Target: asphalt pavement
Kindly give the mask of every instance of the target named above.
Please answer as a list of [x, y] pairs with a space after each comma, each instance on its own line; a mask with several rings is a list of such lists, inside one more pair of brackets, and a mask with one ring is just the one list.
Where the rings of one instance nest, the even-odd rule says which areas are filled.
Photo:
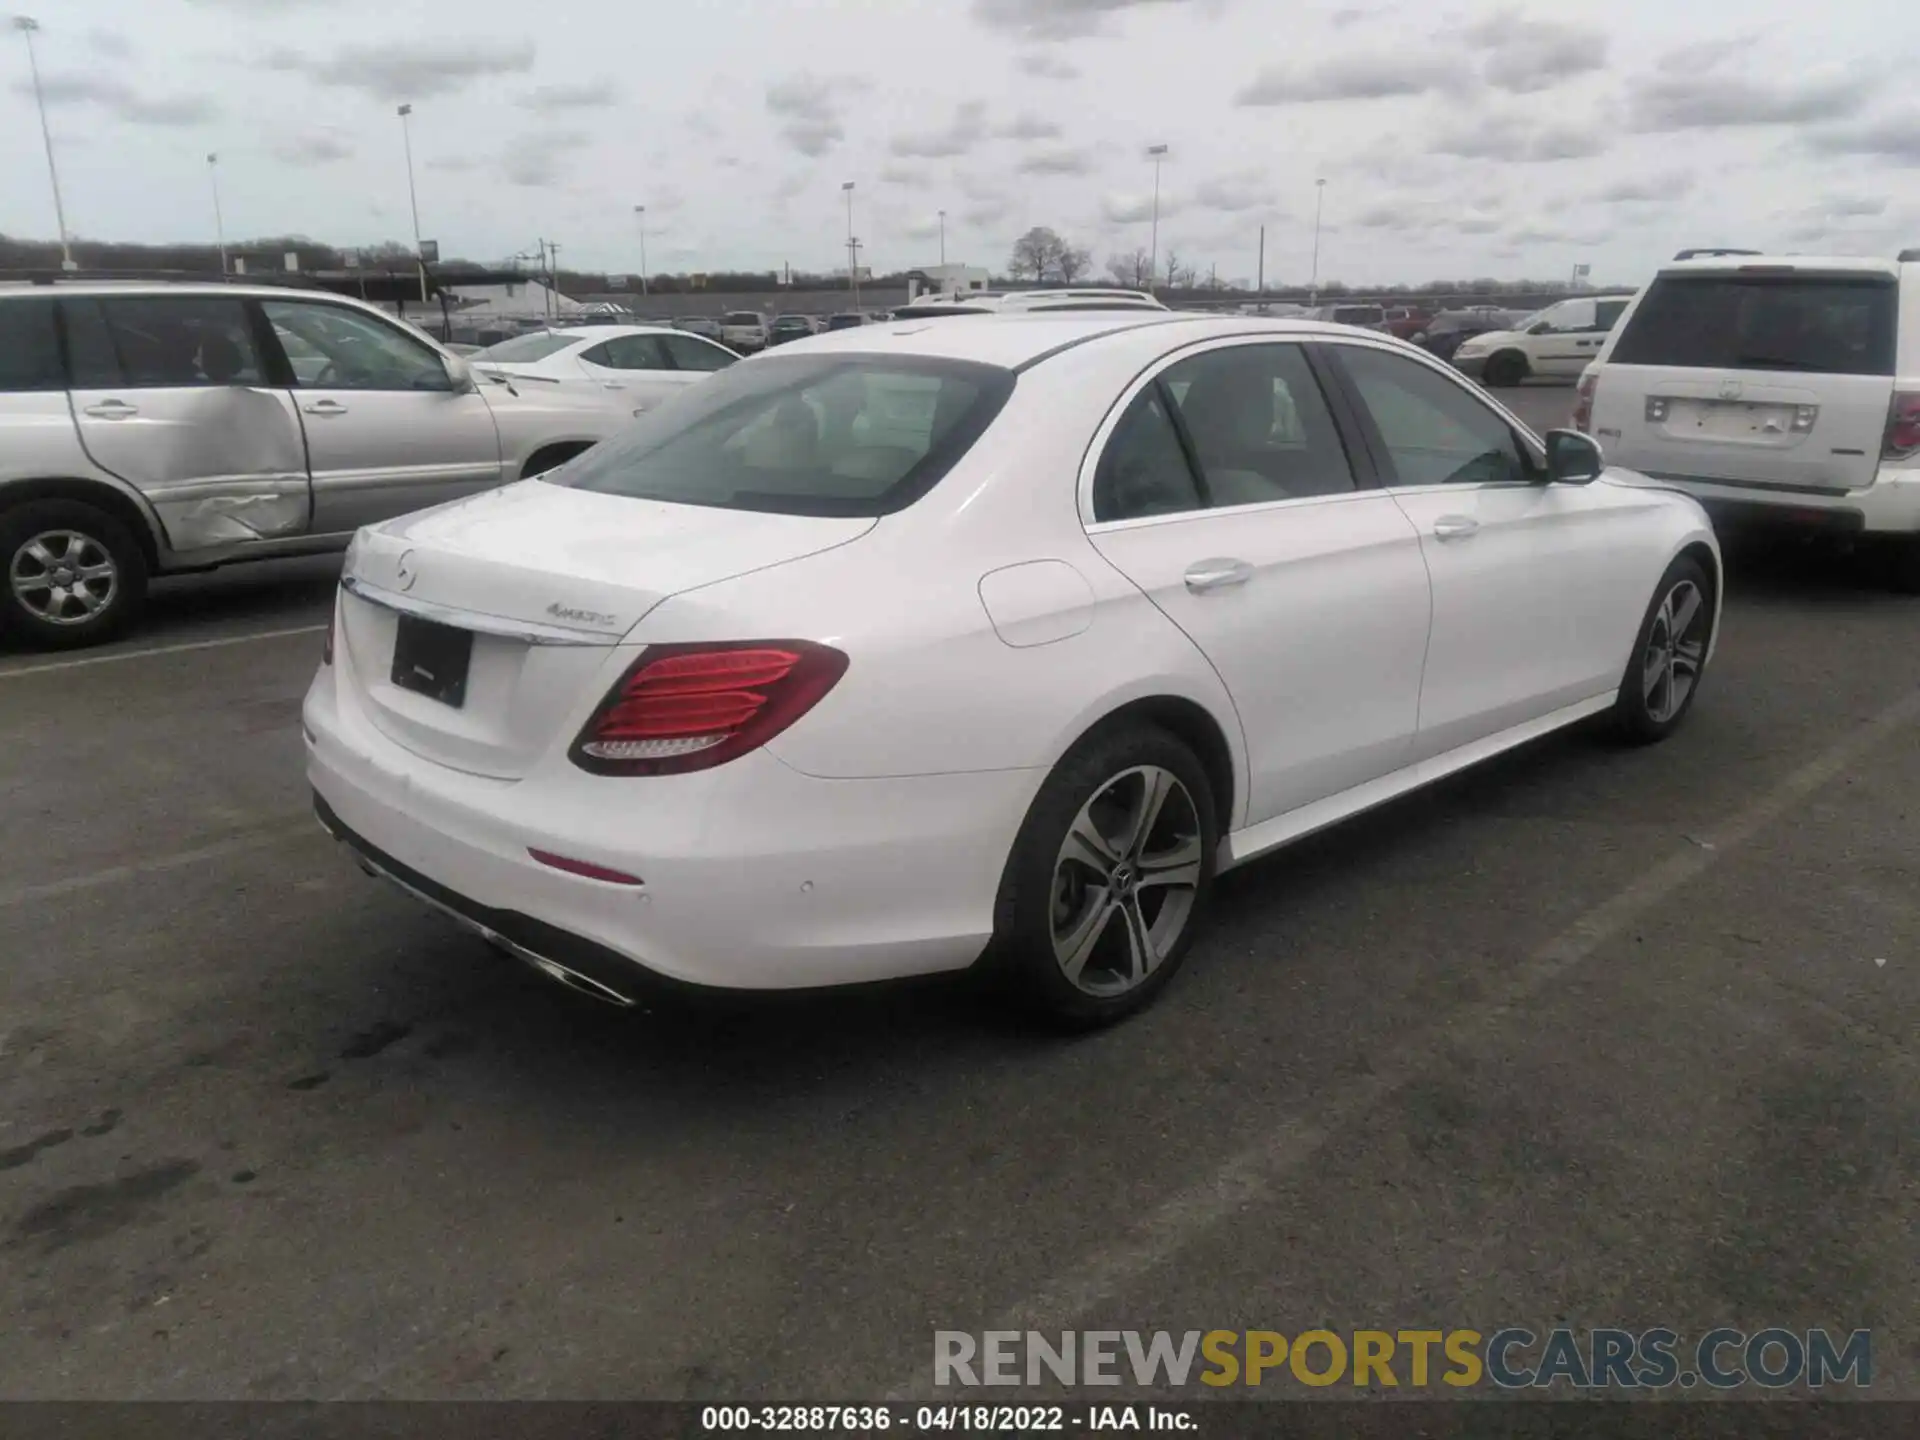
[[[1666, 746], [1629, 751], [1585, 732], [1552, 738], [1227, 878], [1210, 933], [1157, 1007], [1115, 1031], [1068, 1041], [1012, 1025], [959, 982], [617, 1014], [554, 987], [360, 873], [310, 819], [296, 713], [318, 657], [334, 562], [268, 566], [164, 585], [139, 635], [81, 657], [0, 656], [0, 1316], [0, 1397], [869, 1398], [926, 1384], [936, 1329], [1497, 1328], [1504, 1324], [1873, 1329], [1875, 1394], [1920, 1399], [1920, 1077], [1912, 1038], [1920, 1032], [1920, 602], [1884, 591], [1855, 557], [1786, 549], [1737, 551], [1722, 647], [1688, 728]], [[1537, 424], [1563, 421], [1570, 392], [1539, 387], [1511, 398]]]

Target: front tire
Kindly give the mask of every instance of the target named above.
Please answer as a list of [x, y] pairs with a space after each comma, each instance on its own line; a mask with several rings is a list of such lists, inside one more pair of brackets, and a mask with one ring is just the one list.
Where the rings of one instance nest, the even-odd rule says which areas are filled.
[[1062, 759], [1033, 802], [1008, 861], [996, 908], [991, 968], [1021, 1006], [1054, 1024], [1083, 1029], [1111, 1024], [1144, 1007], [1171, 981], [1203, 919], [1215, 872], [1219, 824], [1206, 772], [1186, 744], [1152, 724], [1128, 724], [1091, 737]]
[[1488, 361], [1483, 372], [1485, 383], [1489, 388], [1510, 388], [1518, 386], [1527, 378], [1529, 367], [1526, 357], [1517, 351], [1503, 351], [1495, 354]]
[[1640, 630], [1612, 713], [1617, 731], [1630, 742], [1645, 744], [1664, 740], [1680, 727], [1696, 698], [1711, 638], [1714, 612], [1714, 587], [1705, 569], [1695, 560], [1684, 555], [1674, 561], [1660, 581]]
[[83, 500], [51, 499], [25, 502], [0, 513], [0, 564], [5, 566], [6, 589], [0, 593], [0, 630], [17, 641], [41, 649], [74, 649], [106, 642], [124, 630], [144, 607], [148, 578], [146, 560], [134, 538], [114, 516]]

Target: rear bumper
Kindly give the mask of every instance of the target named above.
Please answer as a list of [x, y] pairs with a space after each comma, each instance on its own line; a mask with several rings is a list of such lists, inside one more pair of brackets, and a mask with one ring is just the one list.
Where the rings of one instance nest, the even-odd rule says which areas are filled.
[[1845, 492], [1752, 485], [1646, 470], [1641, 473], [1696, 498], [1721, 529], [1787, 528], [1845, 534], [1920, 535], [1920, 469], [1884, 467], [1872, 486]]
[[[865, 982], [965, 968], [985, 949], [1004, 862], [1041, 775], [1030, 771], [867, 780], [822, 780], [801, 774], [764, 751], [691, 776], [624, 779], [590, 776], [558, 758], [519, 781], [489, 780], [422, 760], [374, 728], [330, 667], [321, 668], [303, 708], [308, 774], [321, 822], [371, 867], [529, 960], [547, 959], [625, 994], [645, 983], [647, 971], [685, 984], [722, 989], [796, 989]], [[531, 847], [638, 876], [641, 885], [613, 884], [560, 871], [531, 858]]]

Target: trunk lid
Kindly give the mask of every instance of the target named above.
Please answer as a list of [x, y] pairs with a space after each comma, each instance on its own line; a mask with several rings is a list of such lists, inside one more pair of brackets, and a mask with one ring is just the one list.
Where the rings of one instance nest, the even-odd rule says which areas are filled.
[[336, 658], [376, 726], [403, 748], [455, 769], [500, 778], [518, 778], [555, 745], [571, 742], [572, 730], [611, 684], [612, 649], [650, 609], [671, 595], [806, 556], [857, 539], [877, 523], [871, 518], [802, 517], [657, 502], [529, 481], [361, 531], [348, 558]]

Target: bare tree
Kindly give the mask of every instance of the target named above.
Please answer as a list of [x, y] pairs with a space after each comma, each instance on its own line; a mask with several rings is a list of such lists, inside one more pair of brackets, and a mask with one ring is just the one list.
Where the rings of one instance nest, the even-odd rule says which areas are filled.
[[1057, 267], [1064, 244], [1056, 232], [1046, 227], [1034, 227], [1015, 241], [1007, 263], [1008, 274], [1015, 279], [1029, 279], [1036, 283], [1045, 279], [1049, 273]]
[[1062, 284], [1071, 285], [1091, 270], [1093, 256], [1087, 248], [1063, 242], [1054, 258], [1054, 270]]
[[1164, 273], [1167, 286], [1172, 289], [1197, 289], [1198, 279], [1197, 267], [1192, 263], [1182, 261], [1175, 250], [1169, 248], [1166, 257]]
[[1152, 262], [1148, 251], [1143, 247], [1136, 247], [1133, 251], [1109, 255], [1107, 263], [1108, 274], [1120, 285], [1137, 289], [1146, 288], [1152, 281]]

